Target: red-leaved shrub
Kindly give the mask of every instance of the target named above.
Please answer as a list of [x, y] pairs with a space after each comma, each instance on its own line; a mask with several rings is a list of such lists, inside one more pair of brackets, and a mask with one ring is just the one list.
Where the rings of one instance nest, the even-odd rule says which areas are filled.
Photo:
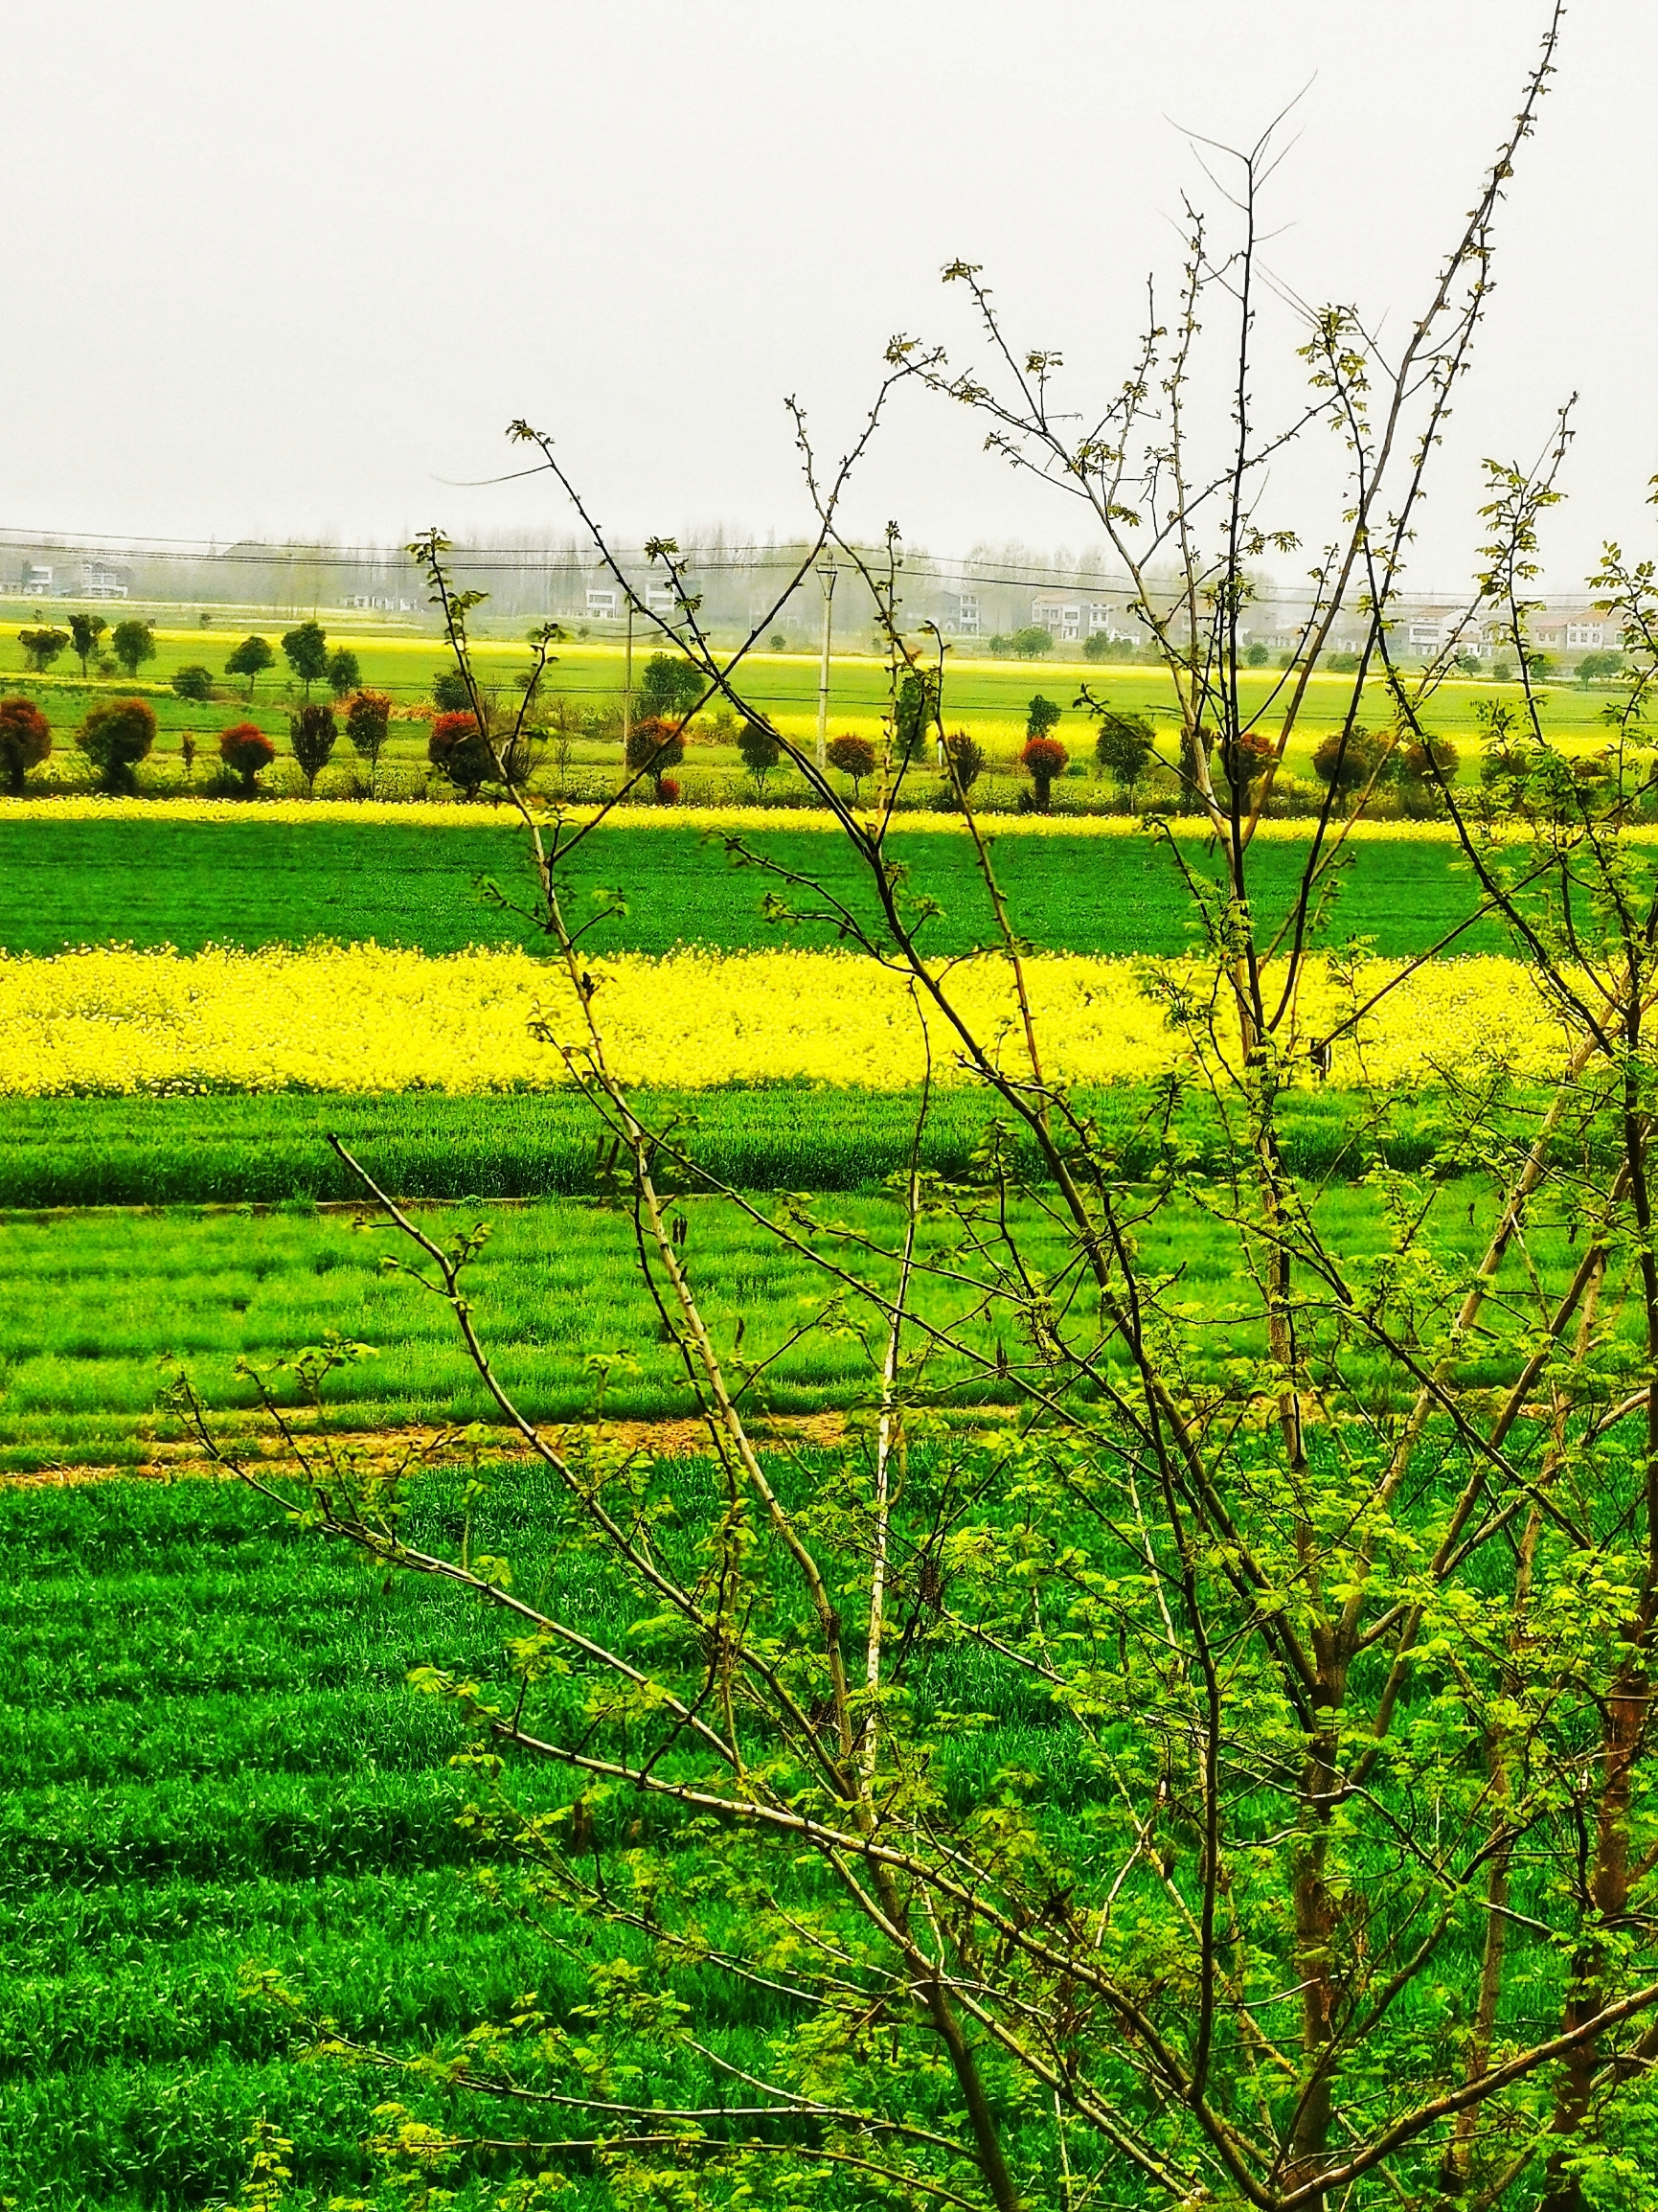
[[257, 795], [257, 777], [275, 758], [275, 745], [258, 726], [250, 722], [242, 722], [226, 728], [220, 735], [218, 748], [222, 761], [240, 780], [243, 796], [251, 798]]
[[479, 787], [496, 774], [495, 763], [475, 718], [470, 712], [456, 711], [440, 714], [434, 719], [428, 743], [428, 761], [469, 798], [474, 797]]
[[1054, 779], [1064, 772], [1069, 757], [1067, 748], [1056, 739], [1037, 737], [1028, 741], [1019, 757], [1020, 764], [1031, 776], [1034, 787], [1033, 805], [1036, 810], [1047, 811], [1051, 802], [1051, 786]]
[[346, 711], [346, 733], [357, 756], [366, 763], [373, 776], [387, 737], [393, 700], [389, 694], [360, 689], [351, 700]]
[[831, 739], [827, 748], [827, 761], [852, 780], [854, 804], [858, 801], [861, 782], [874, 772], [877, 758], [875, 749], [870, 741], [854, 734], [850, 733]]
[[657, 787], [657, 797], [661, 797], [661, 785], [670, 771], [680, 764], [684, 756], [685, 742], [681, 724], [665, 717], [652, 716], [642, 718], [629, 732], [625, 750], [626, 764], [630, 771], [647, 773]]
[[9, 794], [20, 797], [24, 792], [26, 772], [48, 757], [52, 749], [51, 726], [34, 702], [21, 696], [0, 700], [0, 772]]

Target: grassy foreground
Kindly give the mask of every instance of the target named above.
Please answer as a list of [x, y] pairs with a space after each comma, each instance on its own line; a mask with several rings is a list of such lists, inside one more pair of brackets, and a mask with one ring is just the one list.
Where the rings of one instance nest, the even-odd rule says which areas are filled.
[[[0, 1722], [7, 1788], [0, 1820], [0, 2201], [25, 2212], [133, 2212], [233, 2201], [245, 2164], [239, 2141], [261, 2109], [297, 2140], [301, 2178], [322, 2191], [366, 2180], [360, 2146], [378, 2087], [291, 2056], [284, 2025], [238, 1996], [238, 1969], [252, 1959], [292, 1972], [362, 2032], [415, 2043], [501, 2012], [526, 1987], [559, 1996], [558, 1961], [483, 1904], [460, 1871], [468, 1847], [454, 1823], [459, 1792], [444, 1766], [459, 1738], [450, 1710], [405, 1688], [405, 1670], [429, 1654], [462, 1667], [486, 1663], [489, 1638], [475, 1610], [402, 1582], [384, 1587], [340, 1555], [294, 1538], [278, 1510], [234, 1482], [0, 1491], [0, 1659], [12, 1692]], [[514, 1474], [511, 1518], [534, 1529], [542, 1506], [534, 1475]]]

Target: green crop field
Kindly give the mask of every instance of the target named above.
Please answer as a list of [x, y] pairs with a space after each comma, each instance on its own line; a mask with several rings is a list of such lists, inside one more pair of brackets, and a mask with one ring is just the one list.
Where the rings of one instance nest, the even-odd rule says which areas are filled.
[[[0, 1101], [0, 1207], [14, 1209], [352, 1201], [360, 1188], [327, 1141], [334, 1132], [396, 1197], [492, 1200], [604, 1194], [606, 1157], [590, 1106], [571, 1090], [494, 1095], [306, 1093]], [[671, 1132], [708, 1177], [741, 1190], [870, 1191], [905, 1168], [915, 1135], [916, 1093], [782, 1084], [751, 1089], [640, 1090], [634, 1102], [652, 1129]], [[1395, 1100], [1384, 1127], [1374, 1127], [1346, 1093], [1333, 1089], [1290, 1093], [1283, 1109], [1284, 1154], [1297, 1174], [1355, 1180], [1381, 1160], [1412, 1172], [1427, 1165], [1445, 1131], [1444, 1100], [1429, 1091]], [[993, 1118], [984, 1094], [962, 1086], [934, 1094], [919, 1149], [923, 1169], [955, 1181], [968, 1177]], [[1156, 1148], [1149, 1095], [1127, 1084], [1074, 1094], [1131, 1174], [1151, 1167]], [[1215, 1134], [1213, 1117], [1192, 1110], [1189, 1134], [1199, 1150]], [[667, 1189], [687, 1179], [665, 1158], [658, 1169]]]
[[[231, 1431], [262, 1425], [252, 1383], [237, 1372], [240, 1358], [267, 1368], [332, 1329], [375, 1348], [375, 1357], [329, 1378], [323, 1416], [347, 1430], [487, 1421], [491, 1407], [444, 1307], [379, 1266], [399, 1241], [384, 1221], [293, 1203], [279, 1209], [36, 1212], [0, 1216], [0, 1408], [5, 1418], [0, 1471], [30, 1472], [80, 1465], [139, 1465], [187, 1434], [166, 1399], [179, 1366]], [[493, 1236], [467, 1281], [499, 1374], [535, 1421], [682, 1419], [689, 1408], [684, 1375], [637, 1268], [631, 1213], [602, 1201], [565, 1198], [509, 1208], [432, 1206], [421, 1222], [435, 1236], [490, 1220]], [[766, 1368], [754, 1403], [781, 1415], [842, 1409], [868, 1398], [875, 1357], [863, 1342], [818, 1334], [790, 1341], [827, 1297], [823, 1277], [805, 1255], [784, 1251], [720, 1201], [681, 1197], [688, 1252], [712, 1328]], [[964, 1349], [938, 1348], [926, 1379], [943, 1402], [966, 1406], [995, 1400], [995, 1377], [974, 1362], [996, 1354], [996, 1325], [979, 1315], [978, 1269], [963, 1261], [958, 1281], [928, 1280], [920, 1307], [929, 1325], [957, 1334]], [[1233, 1312], [1249, 1302], [1192, 1212], [1168, 1211], [1143, 1238], [1144, 1265], [1181, 1268], [1184, 1295], [1209, 1315], [1218, 1357], [1238, 1350]], [[821, 1200], [814, 1247], [845, 1256], [857, 1275], [890, 1287], [889, 1263], [862, 1258], [863, 1239], [891, 1248], [900, 1232], [892, 1197], [847, 1193]], [[1382, 1200], [1364, 1185], [1331, 1184], [1319, 1213], [1332, 1244], [1356, 1266], [1383, 1238]], [[1076, 1258], [1061, 1229], [1030, 1204], [1017, 1224], [1058, 1286], [1071, 1281]], [[1435, 1237], [1445, 1257], [1471, 1249], [1485, 1217], [1449, 1186], [1435, 1217]], [[945, 1250], [957, 1232], [947, 1220], [930, 1228], [923, 1249]], [[596, 1400], [595, 1360], [608, 1365], [602, 1401]], [[874, 1307], [853, 1317], [878, 1337]], [[1544, 1242], [1539, 1266], [1558, 1257]]]
[[[0, 1101], [0, 1539], [7, 1549], [0, 1654], [14, 1686], [1, 1728], [9, 1783], [0, 1839], [0, 2199], [26, 2212], [192, 2212], [235, 2195], [249, 2121], [265, 2111], [294, 2139], [301, 2184], [322, 2195], [364, 2186], [363, 2136], [383, 2084], [299, 2058], [281, 2020], [237, 1995], [242, 1968], [268, 1964], [315, 1995], [352, 2032], [419, 2049], [536, 1989], [554, 2010], [580, 2001], [579, 1973], [467, 1881], [479, 1854], [457, 1827], [456, 1718], [403, 1681], [420, 1660], [488, 1674], [496, 1639], [474, 1607], [362, 1569], [285, 1525], [279, 1509], [236, 1484], [162, 1479], [191, 1449], [168, 1390], [181, 1363], [228, 1435], [262, 1426], [240, 1359], [271, 1364], [334, 1329], [375, 1349], [327, 1385], [325, 1419], [339, 1433], [473, 1421], [490, 1409], [443, 1308], [379, 1266], [394, 1234], [357, 1217], [350, 1176], [326, 1144], [333, 1129], [439, 1233], [492, 1221], [471, 1288], [501, 1376], [534, 1419], [660, 1422], [685, 1415], [684, 1378], [638, 1275], [630, 1216], [614, 1202], [593, 1119], [576, 1096], [275, 1096]], [[0, 809], [0, 951], [16, 957], [105, 941], [180, 947], [373, 939], [439, 952], [523, 937], [473, 886], [520, 865], [510, 829], [326, 823], [8, 820]], [[712, 1174], [754, 1193], [817, 1191], [818, 1240], [896, 1240], [900, 1209], [882, 1184], [907, 1162], [915, 1096], [786, 1086], [642, 1096], [648, 1118], [683, 1132]], [[719, 1337], [763, 1367], [749, 1402], [780, 1424], [868, 1403], [876, 1334], [788, 1340], [823, 1299], [822, 1277], [667, 1170], [703, 1304]], [[1006, 837], [997, 852], [1017, 929], [1055, 950], [1177, 953], [1188, 942], [1176, 872], [1149, 837]], [[783, 941], [760, 911], [764, 883], [693, 831], [601, 833], [576, 872], [576, 894], [625, 881], [630, 908], [604, 942], [649, 954], [690, 940], [735, 949]], [[1283, 1116], [1289, 1168], [1326, 1178], [1319, 1221], [1343, 1256], [1360, 1264], [1383, 1240], [1385, 1194], [1359, 1179], [1371, 1167], [1428, 1164], [1444, 1113], [1434, 1096], [1399, 1097], [1383, 1130], [1338, 1090], [1297, 1093]], [[1443, 840], [1358, 843], [1329, 934], [1399, 956], [1425, 949], [1466, 910], [1469, 882]], [[958, 1653], [917, 1675], [917, 1715], [986, 1709], [995, 1723], [941, 1752], [965, 1789], [1011, 1766], [1052, 1770], [1054, 1710], [1008, 1669], [970, 1681]], [[1235, 1316], [1251, 1303], [1186, 1206], [1147, 1232], [1143, 1262], [1173, 1272], [1216, 1364], [1257, 1348]], [[969, 1261], [960, 1283], [928, 1282], [921, 1310], [939, 1327], [968, 1316], [927, 1378], [958, 1422], [997, 1402], [996, 1329], [978, 1314]], [[988, 932], [964, 839], [895, 833], [915, 891], [939, 899], [938, 950], [964, 949]], [[969, 1179], [991, 1119], [984, 1097], [958, 1089], [932, 1103], [920, 1156], [929, 1173]], [[547, 1540], [555, 1507], [541, 1476], [518, 1463], [495, 1471], [487, 1519], [526, 1557]], [[1151, 1094], [1125, 1086], [1078, 1097], [1130, 1168], [1152, 1165]], [[834, 839], [766, 829], [766, 851], [865, 901]], [[1465, 1255], [1488, 1226], [1483, 1204], [1445, 1183], [1432, 1218], [1439, 1252]], [[1289, 839], [1258, 848], [1262, 910], [1288, 899], [1306, 848]], [[413, 1530], [451, 1535], [459, 1508], [452, 1476], [432, 1475], [418, 1490]], [[761, 2059], [770, 2020], [759, 1998], [715, 2021], [732, 2053]], [[1062, 1282], [1069, 1249], [1032, 1199], [1019, 1220], [1030, 1250]], [[984, 715], [1052, 675], [992, 668]], [[1571, 1257], [1540, 1231], [1531, 1257], [1547, 1279]], [[1503, 950], [1500, 933], [1480, 928], [1460, 948]], [[577, 2171], [571, 2212], [601, 2199]], [[1092, 1783], [1058, 1777], [1083, 1813]]]
[[[282, 2023], [237, 1995], [244, 1962], [271, 1963], [319, 1993], [351, 2030], [415, 2041], [463, 2029], [534, 1987], [555, 1999], [569, 1973], [474, 1891], [463, 1868], [477, 1857], [454, 1823], [461, 1790], [445, 1769], [460, 1735], [450, 1710], [409, 1692], [403, 1675], [420, 1658], [487, 1668], [493, 1637], [476, 1609], [400, 1583], [385, 1588], [342, 1556], [295, 1539], [279, 1510], [235, 1483], [184, 1482], [0, 1491], [0, 1657], [11, 1690], [0, 1723], [7, 1788], [0, 1814], [0, 2201], [25, 2212], [128, 2212], [205, 2206], [236, 2196], [249, 2119], [266, 2110], [297, 2140], [305, 2179], [323, 2189], [359, 2184], [374, 2085], [300, 2061]], [[545, 1485], [514, 1470], [504, 1512], [516, 1537], [533, 1538], [545, 1518]], [[435, 1531], [448, 1526], [453, 1494], [434, 1484], [427, 1512]]]
[[[66, 945], [115, 941], [192, 951], [204, 946], [373, 940], [443, 953], [472, 945], [530, 942], [534, 932], [478, 895], [477, 878], [490, 877], [509, 890], [529, 879], [520, 843], [510, 826], [430, 830], [391, 824], [7, 820], [0, 813], [0, 947], [12, 952], [55, 952]], [[1177, 953], [1189, 946], [1187, 895], [1168, 852], [1147, 835], [1003, 837], [995, 853], [1015, 929], [1043, 948], [1102, 954]], [[729, 949], [833, 941], [831, 925], [802, 924], [785, 934], [761, 914], [767, 878], [728, 863], [719, 842], [692, 830], [599, 831], [581, 848], [569, 875], [578, 913], [599, 887], [625, 885], [628, 913], [603, 928], [602, 948], [658, 953], [693, 940]], [[1366, 937], [1384, 957], [1426, 951], [1469, 911], [1471, 877], [1449, 841], [1403, 838], [1352, 844], [1342, 895], [1319, 933], [1326, 942]], [[909, 869], [909, 887], [943, 907], [926, 941], [943, 954], [988, 941], [992, 921], [965, 837], [894, 832], [888, 850]], [[841, 841], [820, 832], [762, 832], [750, 841], [782, 865], [813, 875], [873, 922], [876, 915], [863, 870]], [[1257, 908], [1269, 916], [1292, 901], [1306, 847], [1287, 838], [1256, 847]], [[1462, 952], [1507, 950], [1505, 932], [1482, 923], [1457, 940]], [[1200, 840], [1184, 840], [1191, 863], [1213, 875], [1214, 859]]]
[[[284, 2020], [240, 1994], [245, 1970], [273, 1970], [352, 2036], [417, 2052], [511, 2010], [527, 1991], [556, 2018], [584, 1998], [580, 1929], [521, 1925], [467, 1879], [489, 1859], [456, 1826], [466, 1786], [445, 1765], [461, 1742], [453, 1707], [415, 1696], [402, 1677], [416, 1662], [468, 1673], [488, 1695], [501, 1659], [488, 1617], [475, 1603], [397, 1576], [385, 1579], [284, 1525], [280, 1506], [234, 1484], [189, 1480], [0, 1490], [0, 1655], [12, 1690], [0, 1729], [9, 1787], [0, 1818], [0, 2193], [20, 2212], [171, 2212], [221, 2201], [235, 2190], [249, 2121], [269, 2113], [292, 2140], [298, 2181], [319, 2197], [363, 2185], [371, 2107], [399, 2085], [307, 2060]], [[945, 1790], [981, 1791], [1009, 1771], [1039, 1772], [1080, 1847], [1113, 1785], [1101, 1762], [1079, 1761], [1065, 1715], [1041, 1681], [985, 1652], [922, 1645], [906, 1695]], [[519, 1466], [481, 1470], [488, 1489], [466, 1508], [476, 1543], [526, 1562], [556, 1555], [560, 1516], [550, 1478]], [[224, 1288], [287, 1266], [284, 1324], [309, 1318], [292, 1286], [316, 1249], [313, 1230], [284, 1223], [215, 1250], [216, 1228], [188, 1254], [170, 1224], [172, 1284], [189, 1271]], [[778, 2013], [761, 1988], [710, 1990], [699, 2029], [738, 2064], [761, 2067]], [[415, 1485], [406, 1534], [414, 1543], [454, 1543], [464, 1509], [458, 1482], [439, 1473]], [[620, 1632], [599, 1582], [561, 1593], [560, 1611], [599, 1638]], [[681, 1530], [718, 1514], [713, 1473], [687, 1468], [674, 1481]], [[443, 2103], [448, 2125], [499, 2134], [505, 2119], [478, 2096]], [[1560, 1967], [1544, 1949], [1527, 1957], [1528, 2000], [1557, 2005]], [[532, 1811], [557, 1779], [513, 1767], [512, 1793]], [[79, 1228], [61, 1265], [95, 1282], [98, 1258]], [[570, 2173], [572, 2212], [598, 2199], [579, 2159]], [[769, 1471], [784, 1488], [812, 1473], [811, 1451]], [[109, 1258], [141, 1282], [145, 1259], [114, 1239]], [[1333, 1229], [1363, 1242], [1366, 1223], [1351, 1205]], [[940, 1723], [963, 1711], [986, 1717], [967, 1730]], [[494, 2201], [468, 2187], [462, 2208]]]

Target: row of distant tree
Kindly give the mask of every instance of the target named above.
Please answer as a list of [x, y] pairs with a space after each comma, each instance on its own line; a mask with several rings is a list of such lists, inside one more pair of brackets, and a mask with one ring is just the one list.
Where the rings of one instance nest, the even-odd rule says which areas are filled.
[[[1084, 686], [1069, 711], [1038, 692], [1028, 703], [1025, 741], [1015, 764], [1031, 782], [1022, 805], [1048, 811], [1055, 781], [1072, 769], [1072, 751], [1055, 733], [1068, 711], [1083, 719], [1096, 772], [1117, 786], [1128, 805], [1173, 781], [1187, 793], [1198, 788], [1203, 772], [1188, 739], [1175, 764], [1164, 758], [1148, 716], [1114, 709]], [[390, 695], [361, 688], [355, 655], [329, 651], [322, 626], [310, 621], [283, 636], [281, 647], [300, 685], [329, 684], [335, 703], [306, 699], [288, 715], [292, 756], [309, 794], [344, 733], [373, 789], [392, 714]], [[461, 673], [452, 667], [435, 674], [429, 765], [470, 798], [488, 784], [527, 785], [548, 736], [533, 700], [525, 712], [505, 711], [497, 695], [475, 698]], [[1431, 810], [1442, 787], [1459, 775], [1459, 749], [1444, 738], [1400, 744], [1356, 726], [1323, 739], [1310, 757], [1313, 778], [1348, 805], [1394, 793], [1409, 812]], [[661, 652], [645, 663], [625, 741], [625, 767], [663, 804], [675, 803], [691, 716], [704, 703], [705, 683], [687, 660]], [[902, 764], [936, 766], [942, 774], [938, 804], [959, 807], [992, 761], [965, 729], [942, 735], [937, 674], [913, 673], [904, 679], [894, 706], [894, 754]], [[136, 793], [136, 766], [153, 748], [157, 720], [146, 700], [106, 701], [89, 712], [75, 740], [110, 793]], [[52, 750], [51, 726], [34, 701], [0, 700], [0, 784], [15, 796]], [[1512, 710], [1497, 699], [1488, 710], [1479, 779], [1507, 809], [1531, 775]], [[1251, 800], [1275, 758], [1270, 739], [1248, 732], [1205, 753], [1210, 783]], [[252, 798], [277, 749], [256, 724], [241, 721], [221, 733], [217, 749], [236, 788]], [[761, 797], [784, 751], [771, 730], [746, 718], [731, 725], [731, 741]], [[854, 804], [882, 758], [871, 741], [849, 732], [829, 741], [828, 763], [852, 782]], [[225, 667], [253, 685], [277, 658], [268, 642], [256, 634], [236, 647]], [[205, 668], [184, 668], [171, 680], [185, 697], [211, 698], [213, 676]], [[122, 624], [111, 636], [128, 668], [142, 666], [141, 641], [118, 633], [149, 626]], [[1571, 771], [1580, 782], [1607, 772], [1602, 756], [1585, 757]], [[180, 737], [187, 773], [193, 772], [197, 740], [189, 729]]]
[[[91, 675], [95, 660], [100, 673], [112, 675], [121, 671], [133, 679], [157, 653], [153, 624], [134, 617], [109, 626], [102, 616], [78, 613], [70, 615], [64, 627], [35, 627], [19, 630], [19, 644], [32, 670], [43, 673], [70, 650], [79, 658], [83, 677]], [[309, 619], [282, 635], [280, 648], [307, 701], [313, 685], [325, 681], [338, 698], [359, 688], [362, 671], [356, 654], [345, 648], [329, 649], [325, 628]], [[249, 699], [259, 677], [276, 665], [277, 653], [267, 638], [254, 632], [236, 645], [224, 664], [224, 673], [246, 679]], [[205, 700], [213, 696], [214, 673], [202, 664], [193, 664], [177, 671], [170, 681], [180, 697]]]

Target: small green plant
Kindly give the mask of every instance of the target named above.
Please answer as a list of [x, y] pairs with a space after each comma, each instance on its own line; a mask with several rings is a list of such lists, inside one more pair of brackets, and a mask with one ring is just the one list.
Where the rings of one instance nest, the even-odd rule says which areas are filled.
[[154, 658], [156, 650], [153, 625], [138, 618], [130, 618], [116, 624], [110, 634], [111, 649], [116, 661], [128, 677], [135, 677], [140, 667]]
[[213, 675], [207, 668], [199, 664], [189, 664], [176, 670], [171, 678], [171, 686], [176, 696], [190, 701], [203, 703], [210, 701], [213, 695]]
[[1062, 708], [1039, 694], [1033, 696], [1028, 707], [1026, 733], [1028, 740], [1045, 737], [1056, 725], [1062, 715]]
[[36, 673], [43, 673], [70, 645], [70, 632], [54, 627], [34, 627], [18, 631], [18, 642], [31, 669]]
[[83, 678], [88, 675], [90, 660], [107, 627], [104, 617], [83, 613], [72, 613], [67, 619], [73, 647], [79, 660]]
[[1357, 725], [1351, 730], [1333, 732], [1319, 743], [1312, 756], [1312, 767], [1316, 777], [1341, 798], [1358, 793], [1375, 778], [1383, 765], [1386, 749], [1383, 741]]
[[369, 771], [371, 789], [376, 775], [379, 757], [387, 741], [392, 701], [388, 694], [372, 691], [358, 691], [347, 707], [345, 723], [346, 733], [358, 759], [365, 764]]
[[941, 694], [938, 671], [912, 671], [904, 675], [897, 691], [893, 717], [898, 757], [906, 763], [923, 758], [937, 728]]
[[97, 767], [103, 788], [112, 795], [137, 796], [136, 764], [149, 755], [157, 732], [154, 712], [144, 699], [132, 698], [99, 705], [89, 713], [78, 736], [78, 744]]
[[766, 778], [777, 766], [782, 757], [782, 745], [778, 738], [761, 723], [748, 718], [738, 732], [737, 746], [745, 767], [755, 784], [760, 796], [763, 799]]
[[349, 649], [340, 648], [329, 656], [324, 673], [330, 690], [336, 698], [343, 698], [359, 688], [361, 679], [360, 662], [357, 655]]
[[682, 719], [696, 707], [707, 687], [702, 674], [689, 660], [678, 654], [663, 652], [651, 655], [645, 666], [637, 698], [642, 718]]
[[321, 625], [311, 618], [283, 635], [281, 642], [283, 651], [296, 679], [302, 684], [304, 696], [308, 703], [310, 686], [325, 677], [329, 664], [326, 633]]
[[1095, 741], [1095, 757], [1101, 771], [1110, 777], [1127, 795], [1131, 805], [1134, 791], [1151, 760], [1155, 745], [1150, 722], [1141, 715], [1107, 710], [1101, 713]]
[[1459, 750], [1447, 738], [1423, 738], [1405, 746], [1399, 758], [1400, 777], [1408, 784], [1427, 786], [1442, 780], [1447, 783], [1455, 778], [1460, 763]]
[[984, 771], [988, 758], [983, 749], [965, 730], [957, 730], [943, 741], [946, 796], [956, 805], [960, 805]]
[[289, 718], [291, 750], [305, 781], [307, 798], [313, 794], [316, 778], [330, 758], [338, 736], [338, 727], [333, 710], [324, 703], [307, 701]]
[[1578, 663], [1576, 673], [1578, 683], [1585, 687], [1594, 682], [1616, 677], [1624, 669], [1625, 664], [1624, 652], [1613, 650], [1600, 650], [1585, 653]]
[[276, 655], [268, 640], [257, 633], [248, 635], [234, 648], [225, 664], [225, 673], [248, 678], [245, 698], [251, 703], [258, 676], [274, 666]]

